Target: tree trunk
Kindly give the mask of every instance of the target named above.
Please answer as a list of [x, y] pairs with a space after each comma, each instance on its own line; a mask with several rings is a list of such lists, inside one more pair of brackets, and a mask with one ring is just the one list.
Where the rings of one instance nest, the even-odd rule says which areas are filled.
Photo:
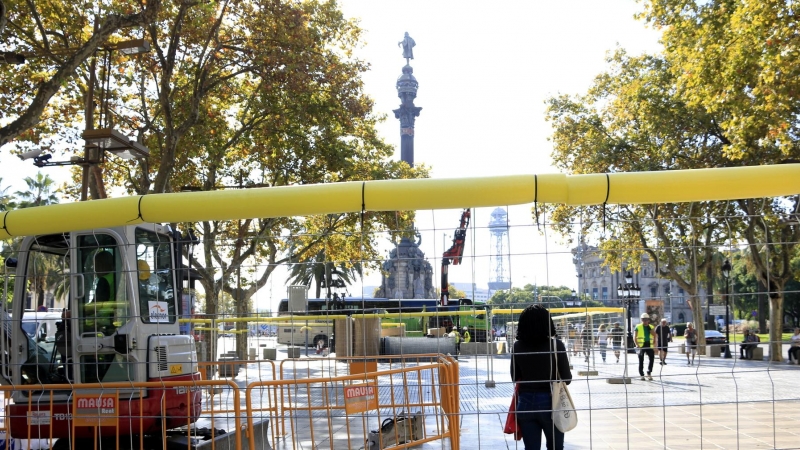
[[782, 354], [782, 344], [783, 312], [783, 296], [781, 295], [774, 298], [770, 298], [770, 328], [770, 341], [769, 345], [770, 351], [770, 360], [773, 361], [779, 362], [783, 361]]
[[[245, 361], [247, 358], [248, 341], [247, 322], [236, 322], [236, 329], [236, 350], [238, 358]], [[249, 316], [249, 302], [244, 297], [244, 291], [240, 289], [237, 289], [236, 302], [236, 318], [243, 318]]]
[[[208, 324], [204, 324], [204, 327], [213, 329], [203, 333], [205, 343], [204, 350], [203, 360], [207, 362], [213, 362], [217, 360], [217, 340], [219, 335], [216, 320], [218, 309], [218, 298], [217, 293], [213, 288], [209, 288], [204, 285], [206, 294], [205, 309], [205, 314], [206, 318], [211, 318], [212, 322]], [[215, 369], [213, 365], [206, 365], [206, 379], [212, 379], [214, 374]]]
[[767, 301], [768, 297], [766, 293], [767, 289], [762, 280], [758, 280], [758, 301], [757, 316], [759, 331], [758, 329], [759, 334], [765, 334], [767, 331], [766, 323], [767, 315]]
[[692, 311], [693, 323], [696, 324], [695, 328], [697, 331], [698, 338], [697, 345], [697, 353], [700, 355], [705, 355], [705, 335], [703, 314], [701, 300], [696, 294], [689, 297], [689, 305]]

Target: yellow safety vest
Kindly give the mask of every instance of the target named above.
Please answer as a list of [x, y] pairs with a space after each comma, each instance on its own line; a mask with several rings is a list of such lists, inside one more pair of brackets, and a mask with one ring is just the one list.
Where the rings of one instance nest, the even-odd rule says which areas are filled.
[[646, 326], [640, 323], [635, 327], [636, 333], [636, 342], [638, 347], [645, 347], [645, 337], [647, 337], [647, 343], [646, 347], [652, 348], [654, 346], [652, 332], [652, 328], [651, 324]]
[[469, 343], [471, 339], [470, 333], [467, 331], [465, 331], [464, 334], [464, 343]]

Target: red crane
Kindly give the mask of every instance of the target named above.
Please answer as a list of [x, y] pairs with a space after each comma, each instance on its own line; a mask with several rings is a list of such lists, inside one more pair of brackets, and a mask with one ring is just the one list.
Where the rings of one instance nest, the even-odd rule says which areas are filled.
[[441, 293], [440, 304], [447, 307], [449, 299], [449, 289], [448, 270], [450, 264], [457, 265], [461, 264], [461, 259], [463, 255], [467, 229], [470, 221], [471, 213], [469, 208], [463, 211], [461, 217], [459, 227], [455, 230], [453, 240], [452, 246], [444, 252], [441, 267]]

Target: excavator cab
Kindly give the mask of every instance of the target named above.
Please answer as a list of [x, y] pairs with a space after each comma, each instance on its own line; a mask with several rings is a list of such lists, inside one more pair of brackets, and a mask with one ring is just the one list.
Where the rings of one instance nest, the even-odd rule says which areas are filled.
[[[175, 269], [181, 256], [175, 241], [177, 235], [164, 225], [142, 224], [133, 226], [25, 237], [21, 242], [16, 259], [7, 264], [6, 270], [15, 270], [13, 295], [10, 309], [2, 311], [2, 349], [5, 360], [2, 369], [2, 381], [23, 388], [13, 391], [13, 404], [9, 408], [11, 436], [21, 438], [64, 437], [71, 432], [71, 400], [82, 384], [200, 379], [193, 336], [180, 335], [178, 320], [180, 289]], [[119, 390], [119, 415], [132, 422], [136, 419], [135, 410], [144, 415], [148, 401], [160, 406], [163, 397], [137, 388]], [[50, 419], [38, 419], [49, 426], [30, 427], [30, 409], [41, 411], [36, 398], [49, 397], [29, 387], [48, 384], [75, 385], [75, 390], [54, 391]], [[38, 339], [30, 334], [30, 322], [22, 319], [36, 307], [48, 310], [49, 326], [57, 329], [51, 339]], [[183, 425], [200, 415], [199, 391], [186, 409], [186, 395], [177, 400]], [[135, 423], [136, 427], [147, 432], [150, 427], [159, 427], [169, 422], [169, 417], [163, 423]]]

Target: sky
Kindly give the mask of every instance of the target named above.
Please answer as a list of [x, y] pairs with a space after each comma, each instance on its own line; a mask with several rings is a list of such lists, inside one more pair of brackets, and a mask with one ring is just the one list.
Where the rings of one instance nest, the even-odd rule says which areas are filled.
[[[554, 95], [586, 93], [594, 78], [606, 68], [606, 53], [619, 47], [631, 54], [660, 52], [659, 34], [632, 17], [644, 7], [633, 0], [565, 0], [555, 1], [511, 0], [494, 2], [409, 0], [399, 1], [343, 0], [339, 3], [346, 17], [356, 18], [364, 32], [356, 56], [370, 63], [372, 69], [363, 76], [365, 91], [375, 101], [375, 113], [387, 115], [378, 130], [386, 141], [397, 146], [395, 157], [399, 159], [399, 123], [391, 111], [399, 106], [395, 83], [405, 63], [398, 43], [407, 31], [416, 43], [412, 65], [419, 87], [415, 105], [423, 108], [415, 124], [415, 163], [428, 165], [432, 178], [444, 178], [557, 172], [551, 165], [550, 124], [545, 121], [545, 100]], [[512, 284], [520, 287], [528, 283], [563, 285], [579, 290], [571, 255], [561, 236], [543, 235], [534, 224], [530, 205], [509, 207], [508, 263]], [[492, 208], [474, 210], [462, 267], [450, 267], [450, 282], [474, 283], [485, 288], [490, 275], [490, 256], [495, 242], [486, 228]], [[448, 247], [461, 214], [460, 210], [418, 211], [416, 224], [422, 235], [422, 248], [438, 276], [441, 254]], [[37, 169], [30, 161], [23, 162], [3, 149], [0, 153], [0, 176], [11, 191], [25, 190], [24, 177], [35, 176]], [[277, 275], [255, 300], [257, 306], [266, 307], [285, 297], [284, 276]], [[68, 179], [66, 167], [43, 168], [57, 181]], [[379, 285], [379, 274], [367, 274], [361, 285]], [[350, 294], [361, 294], [360, 286], [352, 286]]]

